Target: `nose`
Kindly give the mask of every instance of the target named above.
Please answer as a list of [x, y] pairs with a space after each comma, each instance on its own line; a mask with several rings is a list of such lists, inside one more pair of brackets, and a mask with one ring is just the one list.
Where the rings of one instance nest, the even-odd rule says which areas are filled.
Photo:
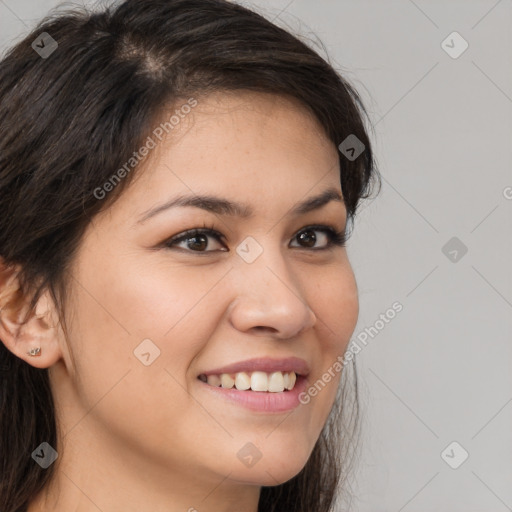
[[272, 337], [286, 339], [296, 337], [316, 324], [317, 319], [315, 314], [307, 302], [307, 298], [301, 288], [300, 279], [292, 273], [289, 267], [281, 257], [271, 258], [266, 258], [262, 256], [250, 264], [241, 261], [239, 266], [231, 272], [236, 296], [230, 305], [229, 312], [230, 321], [237, 330], [267, 337]]

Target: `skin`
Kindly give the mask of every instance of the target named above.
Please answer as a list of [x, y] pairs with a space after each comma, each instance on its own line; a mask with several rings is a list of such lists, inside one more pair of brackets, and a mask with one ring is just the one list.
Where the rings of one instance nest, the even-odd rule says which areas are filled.
[[[60, 431], [56, 476], [51, 485], [30, 503], [29, 511], [163, 511], [256, 512], [261, 486], [281, 484], [296, 475], [305, 465], [333, 405], [340, 373], [306, 405], [286, 413], [253, 412], [211, 397], [196, 377], [203, 371], [254, 357], [301, 357], [311, 365], [310, 383], [314, 383], [344, 353], [358, 318], [358, 302], [356, 282], [344, 246], [316, 252], [296, 236], [310, 224], [324, 224], [342, 232], [347, 221], [344, 203], [333, 201], [320, 209], [297, 217], [288, 214], [296, 203], [332, 187], [340, 191], [338, 151], [312, 115], [297, 102], [273, 95], [239, 92], [235, 94], [219, 93], [200, 99], [197, 107], [153, 154], [114, 206], [95, 217], [85, 233], [71, 269], [66, 338], [48, 293], [42, 296], [33, 319], [16, 334], [16, 318], [9, 308], [2, 318], [0, 336], [9, 350], [35, 367], [49, 369]], [[209, 193], [250, 205], [255, 212], [252, 218], [231, 217], [189, 207], [172, 208], [142, 223], [136, 222], [147, 210], [181, 193]], [[189, 229], [203, 228], [203, 221], [225, 237], [221, 242], [208, 235], [208, 247], [189, 239], [173, 249], [162, 247], [162, 242]], [[160, 356], [145, 367], [132, 352], [147, 337], [160, 349]], [[235, 249], [249, 235], [263, 247], [263, 253], [248, 265]], [[238, 459], [237, 452], [249, 442], [257, 446], [263, 457], [249, 469]], [[316, 230], [316, 247], [326, 246], [329, 237]], [[41, 346], [41, 357], [30, 357], [25, 353], [33, 346]], [[4, 273], [3, 301], [8, 305], [10, 296]]]

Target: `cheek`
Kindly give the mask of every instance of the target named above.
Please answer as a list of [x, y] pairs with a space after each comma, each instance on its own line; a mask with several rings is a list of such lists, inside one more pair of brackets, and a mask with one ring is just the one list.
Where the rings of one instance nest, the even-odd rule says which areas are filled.
[[335, 272], [331, 272], [329, 276], [322, 279], [316, 288], [310, 304], [317, 317], [317, 330], [322, 333], [319, 337], [322, 344], [322, 351], [324, 363], [328, 357], [332, 359], [331, 364], [337, 356], [343, 353], [354, 331], [357, 322], [359, 311], [359, 303], [357, 286], [353, 272], [350, 266], [347, 262]]
[[[76, 386], [82, 409], [70, 423], [81, 422], [73, 436], [78, 436], [82, 429], [100, 425], [120, 442], [129, 444], [135, 451], [139, 449], [164, 462], [190, 460], [190, 452], [194, 450], [187, 441], [191, 435], [194, 440], [203, 435], [212, 445], [225, 433], [194, 400], [187, 389], [186, 375], [191, 362], [209, 338], [216, 322], [214, 294], [207, 293], [219, 278], [200, 276], [177, 271], [162, 272], [154, 268], [125, 274], [121, 265], [106, 272], [76, 274], [84, 287], [77, 286], [73, 319], [70, 325], [71, 344], [76, 365]], [[203, 432], [204, 425], [208, 425], [208, 433]], [[80, 421], [89, 410], [86, 421]], [[201, 455], [194, 463], [201, 464]]]
[[150, 332], [159, 339], [169, 336], [175, 331], [201, 308], [201, 302], [222, 274], [215, 271], [202, 272], [200, 268], [188, 268], [177, 265], [167, 265], [157, 263], [153, 265], [131, 266], [125, 273], [118, 269], [119, 273], [116, 283], [110, 290], [105, 290], [105, 300], [116, 305], [120, 316], [129, 328], [130, 332], [135, 336], [147, 336]]
[[[101, 396], [129, 371], [133, 374], [143, 369], [147, 373], [154, 373], [159, 369], [162, 373], [166, 367], [182, 382], [190, 361], [208, 338], [205, 334], [206, 324], [214, 318], [213, 305], [209, 315], [205, 315], [202, 300], [215, 283], [216, 276], [202, 276], [200, 272], [177, 268], [159, 268], [154, 265], [142, 265], [133, 261], [137, 256], [119, 255], [113, 265], [113, 258], [99, 258], [93, 263], [81, 264], [80, 260], [73, 270], [76, 285], [73, 290], [73, 313], [70, 317], [71, 348], [76, 366], [77, 385], [81, 386], [80, 393], [87, 408], [92, 407]], [[139, 356], [148, 352], [151, 364], [145, 367]], [[164, 381], [170, 377], [162, 375], [159, 379]]]
[[[118, 337], [129, 337], [131, 350], [125, 352], [130, 353], [143, 339], [150, 338], [158, 345], [164, 345], [171, 340], [173, 346], [181, 344], [191, 349], [190, 341], [183, 338], [183, 329], [187, 333], [184, 338], [189, 338], [200, 331], [208, 321], [215, 317], [214, 308], [209, 308], [210, 315], [204, 314], [204, 300], [222, 277], [224, 270], [213, 267], [204, 272], [200, 266], [187, 266], [169, 262], [164, 257], [144, 258], [138, 253], [117, 256], [114, 266], [110, 261], [85, 269], [80, 275], [81, 282], [87, 283], [87, 295], [79, 289], [81, 305], [80, 316], [85, 317], [90, 322], [92, 318], [97, 318], [93, 330], [102, 326], [114, 331]], [[189, 329], [192, 321], [195, 329]]]
[[320, 346], [318, 361], [314, 374], [310, 374], [309, 383], [304, 400], [306, 407], [311, 407], [315, 411], [311, 416], [314, 423], [313, 430], [319, 434], [333, 406], [343, 370], [342, 360], [358, 320], [359, 306], [357, 285], [351, 267], [347, 264], [332, 274], [330, 279], [324, 278], [321, 285], [317, 288], [311, 305], [317, 317], [317, 335]]

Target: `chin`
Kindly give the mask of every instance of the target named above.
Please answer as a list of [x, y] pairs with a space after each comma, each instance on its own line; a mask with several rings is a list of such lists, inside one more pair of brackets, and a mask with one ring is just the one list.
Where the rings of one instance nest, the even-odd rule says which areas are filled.
[[230, 479], [235, 481], [238, 483], [260, 486], [270, 487], [280, 485], [290, 480], [298, 474], [302, 470], [306, 463], [292, 466], [280, 467], [263, 468], [257, 469], [254, 466], [252, 469], [240, 470], [231, 474]]
[[236, 470], [232, 472], [231, 478], [241, 483], [250, 484], [261, 486], [274, 486], [283, 484], [297, 475], [304, 467], [308, 460], [310, 453], [302, 450], [289, 450], [276, 449], [267, 457], [263, 457], [250, 467], [245, 467], [241, 464]]

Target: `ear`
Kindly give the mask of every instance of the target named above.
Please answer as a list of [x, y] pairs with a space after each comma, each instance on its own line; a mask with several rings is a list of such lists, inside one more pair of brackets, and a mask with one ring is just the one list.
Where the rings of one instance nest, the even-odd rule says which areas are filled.
[[[58, 337], [62, 335], [56, 309], [48, 291], [44, 292], [36, 304], [35, 311], [31, 311], [26, 323], [21, 324], [29, 309], [30, 298], [23, 295], [18, 279], [20, 266], [6, 266], [4, 260], [0, 257], [0, 340], [9, 351], [32, 366], [39, 368], [48, 368], [57, 362], [62, 356]], [[28, 353], [31, 349], [40, 347], [40, 355], [32, 356]]]

